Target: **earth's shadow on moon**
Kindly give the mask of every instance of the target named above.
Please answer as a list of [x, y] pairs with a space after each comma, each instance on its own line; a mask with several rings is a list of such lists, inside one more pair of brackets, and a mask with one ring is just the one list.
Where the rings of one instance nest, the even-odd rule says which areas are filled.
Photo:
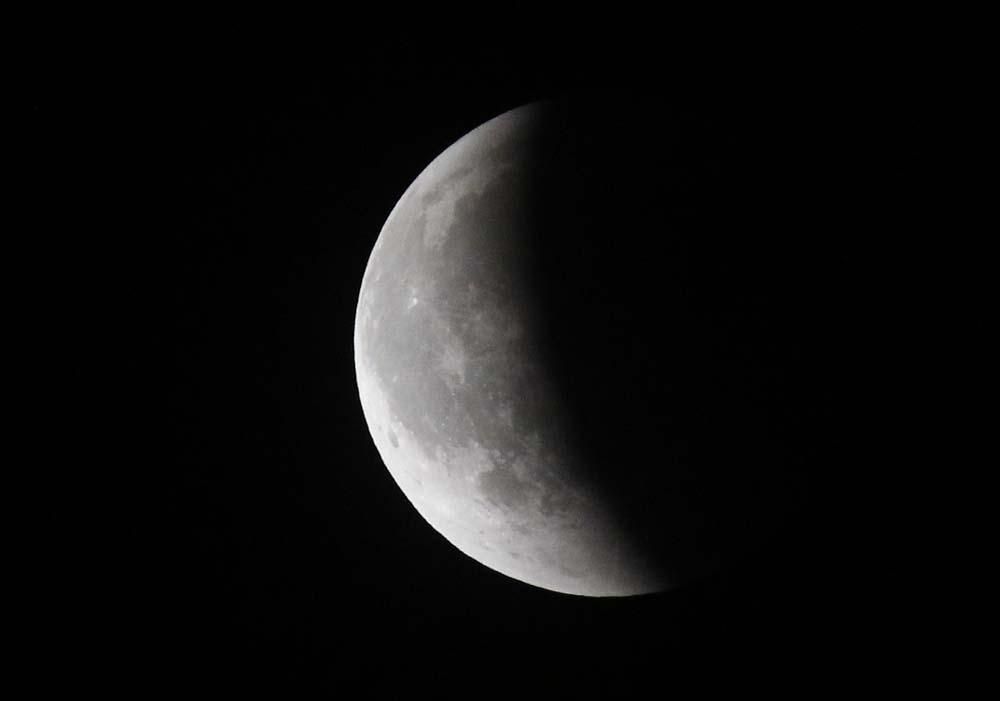
[[538, 142], [540, 167], [533, 172], [534, 209], [530, 283], [545, 337], [546, 364], [575, 420], [576, 439], [589, 457], [590, 474], [646, 552], [654, 555], [671, 582], [694, 582], [780, 544], [781, 535], [798, 526], [819, 471], [822, 427], [818, 418], [824, 402], [822, 329], [826, 280], [812, 258], [812, 233], [800, 219], [803, 182], [785, 142], [776, 136], [782, 128], [780, 115], [739, 121], [746, 105], [702, 102], [697, 108], [632, 93], [571, 95], [549, 103]]

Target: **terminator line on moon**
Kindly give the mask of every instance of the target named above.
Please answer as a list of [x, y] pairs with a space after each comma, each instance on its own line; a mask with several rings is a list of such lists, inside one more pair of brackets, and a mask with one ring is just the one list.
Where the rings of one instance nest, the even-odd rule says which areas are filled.
[[396, 483], [426, 521], [457, 548], [484, 565], [523, 582], [554, 591], [587, 596], [625, 596], [664, 590], [669, 584], [632, 543], [600, 493], [582, 477], [582, 456], [566, 428], [566, 410], [548, 377], [519, 260], [528, 227], [524, 202], [532, 165], [531, 133], [543, 107], [530, 105], [507, 112], [471, 131], [436, 158], [413, 182], [391, 212], [374, 247], [362, 282], [354, 334], [356, 372], [361, 402], [375, 445]]

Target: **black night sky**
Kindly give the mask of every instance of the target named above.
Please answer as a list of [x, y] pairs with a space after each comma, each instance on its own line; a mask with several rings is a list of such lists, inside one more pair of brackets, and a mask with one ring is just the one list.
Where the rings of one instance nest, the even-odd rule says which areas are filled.
[[[169, 360], [164, 401], [168, 447], [156, 480], [169, 505], [142, 548], [154, 564], [134, 614], [144, 658], [155, 671], [143, 684], [217, 691], [344, 692], [347, 699], [510, 687], [531, 695], [545, 688], [627, 699], [650, 682], [697, 668], [720, 677], [829, 675], [856, 643], [849, 519], [837, 498], [853, 469], [842, 469], [846, 426], [839, 394], [845, 348], [843, 309], [851, 297], [838, 274], [849, 252], [834, 244], [850, 188], [835, 126], [852, 105], [827, 100], [836, 82], [828, 67], [800, 62], [758, 63], [667, 60], [651, 47], [634, 56], [587, 51], [426, 50], [418, 41], [387, 41], [332, 50], [302, 63], [220, 55], [203, 62], [166, 61], [142, 79], [152, 90], [136, 146], [164, 180], [166, 236], [148, 256], [166, 282], [167, 319], [156, 341]], [[405, 499], [380, 461], [362, 414], [354, 377], [353, 321], [362, 274], [376, 237], [396, 200], [430, 160], [467, 131], [509, 108], [565, 92], [612, 89], [654, 94], [685, 114], [704, 115], [725, 127], [699, 146], [730, 155], [753, 215], [781, 207], [780, 227], [748, 221], [743, 232], [761, 245], [740, 244], [741, 253], [766, 250], [771, 267], [786, 271], [788, 315], [801, 325], [776, 331], [775, 342], [821, 347], [792, 361], [810, 367], [811, 388], [788, 390], [799, 434], [789, 437], [804, 472], [801, 494], [788, 523], [748, 561], [686, 588], [649, 597], [598, 600], [555, 594], [501, 576], [463, 555], [428, 526]], [[698, 193], [696, 207], [726, 206]], [[736, 284], [719, 294], [743, 294]]]

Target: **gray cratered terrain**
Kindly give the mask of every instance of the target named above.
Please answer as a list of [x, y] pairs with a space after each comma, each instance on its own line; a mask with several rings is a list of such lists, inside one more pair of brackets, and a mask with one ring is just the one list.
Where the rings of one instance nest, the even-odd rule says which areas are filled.
[[492, 569], [529, 584], [564, 593], [593, 596], [625, 596], [664, 590], [669, 584], [632, 541], [597, 487], [589, 479], [558, 388], [551, 381], [524, 270], [532, 164], [532, 138], [543, 108], [536, 105], [510, 111], [473, 130], [434, 160], [408, 188], [387, 219], [366, 268], [358, 305], [354, 339], [357, 380], [364, 412], [378, 451], [400, 489], [428, 523], [462, 552]]

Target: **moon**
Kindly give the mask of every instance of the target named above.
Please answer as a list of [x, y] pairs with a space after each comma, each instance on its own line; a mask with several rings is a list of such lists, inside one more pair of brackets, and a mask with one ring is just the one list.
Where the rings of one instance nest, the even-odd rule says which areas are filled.
[[588, 472], [586, 456], [574, 433], [569, 405], [551, 376], [541, 319], [531, 300], [530, 239], [537, 234], [532, 216], [533, 177], [545, 107], [537, 103], [506, 112], [470, 132], [435, 158], [402, 195], [382, 228], [364, 274], [357, 309], [354, 338], [356, 373], [361, 403], [375, 445], [392, 478], [426, 522], [464, 554], [499, 573], [547, 590], [584, 596], [626, 596], [660, 591], [671, 586], [666, 576], [638, 544]]
[[679, 106], [673, 95], [610, 94], [576, 95], [512, 109], [469, 132], [434, 159], [401, 196], [379, 234], [363, 277], [354, 326], [355, 366], [361, 403], [376, 447], [394, 481], [425, 520], [459, 550], [491, 569], [537, 587], [583, 596], [633, 596], [681, 587], [780, 546], [807, 500], [818, 448], [824, 444], [822, 375], [829, 336], [820, 330], [828, 283], [802, 222], [782, 196], [797, 187], [792, 148], [764, 121], [729, 103]]

